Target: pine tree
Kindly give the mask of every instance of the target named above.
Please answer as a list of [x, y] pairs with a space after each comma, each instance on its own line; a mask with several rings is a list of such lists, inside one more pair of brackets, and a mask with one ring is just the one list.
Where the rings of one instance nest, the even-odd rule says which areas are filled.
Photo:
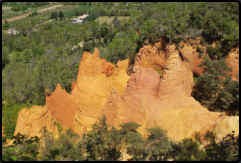
[[220, 60], [216, 61], [211, 61], [208, 57], [204, 56], [204, 61], [197, 67], [203, 68], [203, 75], [199, 76], [198, 80], [197, 78], [197, 83], [195, 87], [195, 93], [194, 93], [198, 101], [205, 105], [211, 110], [217, 110], [217, 111], [221, 110], [223, 111], [228, 109], [230, 105], [233, 101], [232, 95], [225, 86], [229, 85], [231, 81], [231, 74], [228, 74], [228, 72], [232, 71], [232, 68], [228, 67], [227, 63], [226, 63], [225, 59], [221, 58]]

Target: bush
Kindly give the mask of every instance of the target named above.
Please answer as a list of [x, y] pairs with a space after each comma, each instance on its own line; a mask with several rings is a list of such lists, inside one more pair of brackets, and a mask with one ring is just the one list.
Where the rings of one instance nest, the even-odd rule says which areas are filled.
[[198, 55], [199, 59], [200, 58], [202, 57], [202, 53], [201, 51]]
[[51, 19], [57, 19], [57, 12], [52, 12], [51, 15]]
[[206, 47], [206, 53], [208, 53], [210, 57], [210, 58], [215, 59], [213, 58], [217, 59], [215, 58], [221, 58], [222, 56], [221, 50], [222, 50], [220, 45], [216, 45], [215, 47], [209, 46]]
[[162, 77], [162, 73], [160, 68], [159, 70], [159, 66], [156, 71], [156, 73], [157, 71], [160, 76], [161, 77]]
[[63, 130], [63, 128], [61, 123], [60, 122], [56, 122], [56, 125], [58, 129], [59, 135]]
[[200, 42], [202, 45], [206, 44], [206, 42], [204, 38], [201, 38]]
[[2, 25], [2, 29], [5, 30], [9, 28], [9, 24], [6, 24], [6, 23]]
[[6, 136], [6, 138], [11, 139], [13, 138], [16, 126], [16, 122], [13, 120], [10, 119], [6, 121], [4, 127], [4, 132]]
[[83, 46], [83, 51], [85, 51], [89, 52], [93, 49], [92, 42], [90, 41], [86, 42], [85, 42]]
[[31, 14], [29, 14], [29, 18], [30, 17], [37, 15], [38, 15], [37, 11], [35, 11]]
[[198, 46], [196, 50], [196, 52], [202, 52], [201, 48]]

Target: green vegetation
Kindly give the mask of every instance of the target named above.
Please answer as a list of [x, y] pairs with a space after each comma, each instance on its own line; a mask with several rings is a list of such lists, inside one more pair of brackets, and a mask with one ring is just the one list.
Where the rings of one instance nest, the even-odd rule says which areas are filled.
[[60, 11], [58, 15], [61, 21], [64, 17], [64, 15], [62, 11]]
[[[130, 58], [128, 74], [130, 74], [135, 63], [135, 56], [143, 45], [150, 43], [154, 44], [157, 38], [161, 38], [167, 42], [165, 46], [199, 36], [201, 44], [217, 42], [215, 47], [207, 46], [207, 55], [218, 60], [213, 62], [206, 58], [200, 67], [204, 69], [204, 73], [196, 79], [193, 95], [196, 99], [213, 111], [239, 110], [239, 81], [233, 81], [228, 74], [229, 70], [224, 60], [231, 48], [235, 48], [239, 42], [239, 5], [235, 2], [220, 2], [216, 3], [210, 2], [181, 2], [177, 3], [155, 2], [141, 4], [134, 2], [118, 2], [116, 7], [113, 2], [63, 2], [65, 6], [41, 13], [32, 13], [29, 17], [3, 24], [3, 29], [14, 28], [20, 32], [16, 35], [8, 34], [2, 29], [2, 93], [3, 100], [8, 102], [2, 106], [4, 131], [8, 139], [12, 137], [15, 129], [18, 112], [27, 105], [45, 105], [45, 88], [53, 92], [58, 83], [70, 93], [72, 82], [76, 78], [80, 61], [84, 51], [94, 52], [94, 46], [100, 50], [100, 58], [115, 64], [120, 60]], [[122, 143], [126, 143], [127, 151], [132, 154], [134, 160], [164, 160], [170, 157], [176, 160], [207, 160], [203, 153], [197, 150], [198, 143], [188, 140], [175, 145], [167, 141], [163, 144], [154, 142], [155, 133], [159, 133], [166, 141], [165, 132], [160, 129], [151, 129], [152, 137], [145, 139], [135, 130], [139, 127], [129, 123], [126, 128], [132, 128], [130, 132], [126, 132], [125, 126], [120, 130], [113, 128], [109, 130], [103, 129], [102, 136], [98, 135], [99, 131], [98, 126], [94, 131], [89, 133], [88, 138], [82, 140], [83, 145], [72, 144], [73, 133], [66, 137], [62, 136], [59, 146], [51, 144], [52, 139], [48, 138], [49, 146], [48, 153], [42, 154], [42, 159], [55, 160], [76, 160], [119, 160]], [[74, 11], [90, 14], [83, 24], [72, 24], [70, 18], [74, 16]], [[12, 160], [27, 160], [20, 157], [24, 152], [16, 155], [9, 147], [9, 154], [4, 158]], [[23, 6], [25, 2], [8, 2], [7, 5]], [[83, 48], [78, 46], [74, 51], [70, 49], [84, 40]], [[222, 151], [223, 147], [216, 147], [214, 143], [209, 149]], [[42, 2], [29, 4], [30, 7], [41, 6]], [[51, 18], [51, 13], [57, 13], [52, 16], [56, 20], [43, 24]], [[88, 151], [87, 155], [79, 154], [82, 149]], [[202, 57], [202, 48], [197, 48], [200, 57]], [[216, 159], [225, 159], [215, 155]], [[184, 152], [180, 154], [180, 150], [185, 148]], [[211, 155], [209, 159], [215, 159]], [[79, 7], [74, 5], [85, 5]], [[61, 141], [66, 143], [61, 145]]]
[[28, 7], [24, 5], [20, 6], [16, 6], [10, 8], [12, 9], [9, 10], [16, 12], [26, 10]]
[[63, 132], [63, 127], [61, 123], [60, 122], [56, 122], [56, 125], [58, 129], [59, 134], [61, 134], [62, 130]]
[[30, 17], [37, 15], [38, 15], [37, 11], [35, 11], [31, 14], [29, 14], [29, 18]]
[[[28, 160], [35, 161], [113, 161], [117, 161], [122, 159], [122, 153], [123, 149], [126, 149], [128, 154], [132, 156], [132, 160], [137, 161], [166, 161], [170, 160], [177, 161], [235, 161], [239, 160], [239, 144], [237, 140], [234, 136], [234, 131], [222, 139], [220, 143], [215, 142], [215, 136], [210, 130], [202, 137], [197, 136], [195, 140], [187, 138], [177, 142], [170, 140], [167, 136], [167, 132], [159, 127], [152, 128], [148, 128], [149, 134], [148, 138], [143, 138], [136, 130], [141, 126], [133, 122], [124, 123], [120, 125], [120, 129], [118, 129], [111, 127], [106, 123], [107, 119], [104, 115], [96, 123], [92, 125], [92, 130], [83, 135], [79, 140], [79, 136], [70, 129], [60, 135], [58, 139], [54, 141], [53, 136], [51, 136], [44, 126], [41, 131], [44, 136], [40, 139], [44, 141], [45, 146], [40, 146], [40, 141], [38, 137], [33, 137], [29, 138], [20, 134], [17, 135], [14, 144], [8, 147], [3, 147], [2, 151], [3, 161], [19, 160], [24, 161]], [[208, 143], [201, 148], [201, 146], [203, 141]], [[2, 139], [3, 144], [6, 139]], [[201, 135], [197, 133], [196, 135]]]
[[6, 19], [5, 22], [2, 26], [2, 30], [3, 28], [4, 30], [8, 29], [9, 25]]
[[79, 6], [81, 7], [77, 7], [72, 10], [65, 13], [64, 12], [65, 17], [67, 17], [80, 16], [84, 14], [88, 14], [87, 10], [91, 9], [93, 6]]
[[[99, 16], [96, 20], [97, 22], [98, 20], [100, 24], [103, 24], [105, 21], [107, 24], [111, 24], [111, 23], [114, 19], [116, 17], [110, 17], [110, 18], [107, 16]], [[124, 19], [130, 19], [130, 16], [118, 16], [118, 18], [120, 21]]]
[[156, 71], [156, 73], [157, 71], [160, 76], [161, 77], [162, 77], [162, 73], [160, 68], [158, 67]]
[[99, 16], [98, 12], [94, 12], [88, 16], [84, 18], [83, 23], [86, 21], [96, 20]]
[[[51, 92], [55, 89], [57, 82], [69, 92], [71, 87], [72, 80], [75, 80], [79, 63], [83, 51], [93, 52], [96, 46], [100, 52], [100, 58], [115, 64], [119, 61], [132, 57], [129, 63], [130, 67], [129, 72], [131, 71], [135, 61], [135, 55], [144, 44], [151, 43], [155, 43], [157, 38], [162, 38], [167, 41], [166, 47], [171, 43], [177, 43], [181, 40], [185, 40], [189, 37], [194, 38], [197, 36], [202, 36], [201, 43], [210, 42], [215, 39], [217, 43], [215, 47], [207, 47], [207, 52], [210, 57], [220, 59], [225, 57], [231, 48], [236, 46], [239, 39], [237, 18], [238, 12], [238, 7], [235, 2], [229, 3], [214, 3], [210, 2], [204, 3], [189, 2], [173, 3], [145, 3], [140, 5], [139, 3], [128, 3], [125, 7], [124, 3], [120, 3], [116, 6], [112, 3], [94, 3], [89, 6], [81, 6], [79, 7], [73, 6], [81, 4], [89, 5], [89, 3], [79, 2], [75, 3], [65, 3], [65, 6], [41, 13], [34, 16], [25, 18], [8, 23], [10, 28], [16, 28], [20, 34], [16, 35], [9, 35], [4, 31], [2, 31], [2, 54], [3, 92], [6, 97], [15, 102], [25, 102], [30, 101], [35, 104], [39, 104], [44, 105], [44, 91], [47, 87]], [[61, 20], [61, 18], [70, 18], [73, 8], [90, 14], [83, 24], [71, 24], [71, 19], [65, 19]], [[209, 15], [221, 15], [219, 18], [225, 20], [225, 23], [221, 21], [221, 25], [215, 22], [216, 18], [211, 18]], [[59, 15], [60, 20], [50, 22], [36, 26], [35, 25], [43, 23], [51, 18], [51, 13], [56, 20]], [[83, 48], [80, 47], [72, 51], [72, 47], [83, 41], [85, 41]], [[122, 11], [127, 11], [131, 14], [128, 18], [120, 17]], [[201, 48], [196, 48], [199, 53], [199, 57], [203, 57]], [[215, 38], [209, 33], [212, 31], [220, 36]], [[112, 18], [102, 17], [96, 18], [100, 15], [106, 15]], [[233, 6], [233, 10], [228, 9]], [[139, 33], [137, 36], [136, 31]]]
[[17, 119], [18, 117], [18, 113], [21, 109], [25, 108], [25, 107], [29, 109], [30, 108], [34, 105], [30, 104], [22, 103], [11, 103], [11, 101], [4, 101], [7, 103], [3, 104], [2, 105], [2, 124], [4, 127], [4, 133], [6, 136], [6, 138], [11, 139], [13, 136], [16, 126]]
[[235, 109], [239, 110], [238, 94], [239, 90], [239, 80], [231, 80], [231, 74], [228, 73], [233, 69], [229, 67], [228, 66], [225, 60], [226, 59], [220, 58], [222, 59], [215, 61], [211, 61], [206, 55], [203, 62], [197, 67], [203, 68], [203, 75], [200, 75], [197, 79], [195, 87], [195, 91], [193, 93], [194, 98], [199, 101], [211, 110], [214, 111], [225, 111]]

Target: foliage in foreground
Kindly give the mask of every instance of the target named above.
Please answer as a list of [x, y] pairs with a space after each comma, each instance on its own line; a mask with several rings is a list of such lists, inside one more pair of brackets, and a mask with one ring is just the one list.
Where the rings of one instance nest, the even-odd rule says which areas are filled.
[[[40, 141], [38, 137], [33, 137], [29, 138], [20, 134], [16, 135], [14, 145], [7, 147], [2, 147], [2, 155], [4, 161], [34, 161], [38, 160], [47, 161], [69, 161], [73, 160], [84, 161], [98, 160], [107, 161], [117, 161], [122, 159], [122, 152], [124, 148], [126, 149], [128, 154], [132, 156], [132, 160], [138, 161], [142, 160], [159, 161], [165, 161], [169, 160], [180, 161], [235, 161], [239, 160], [239, 145], [238, 140], [235, 140], [234, 135], [234, 130], [232, 134], [228, 134], [220, 143], [216, 143], [212, 131], [208, 131], [201, 140], [198, 136], [195, 140], [187, 138], [179, 142], [172, 142], [166, 135], [166, 131], [161, 129], [160, 127], [152, 128], [148, 129], [150, 135], [146, 138], [144, 138], [137, 132], [137, 128], [141, 125], [131, 122], [121, 124], [119, 130], [113, 127], [111, 127], [106, 123], [107, 119], [104, 115], [96, 123], [92, 125], [92, 130], [82, 136], [81, 140], [77, 142], [79, 138], [71, 129], [69, 129], [60, 135], [58, 139], [54, 141], [54, 140], [44, 126], [42, 131], [43, 135], [42, 139], [45, 146], [40, 146]], [[201, 143], [204, 140], [209, 143], [201, 148]], [[4, 139], [1, 140], [4, 144]]]

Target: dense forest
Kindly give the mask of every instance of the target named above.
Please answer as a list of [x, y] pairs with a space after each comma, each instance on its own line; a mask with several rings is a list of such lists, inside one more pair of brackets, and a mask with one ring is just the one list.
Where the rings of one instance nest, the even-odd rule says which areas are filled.
[[[65, 16], [65, 12], [59, 12], [54, 14], [55, 21], [36, 26], [41, 20], [34, 15], [30, 16], [26, 18], [16, 26], [10, 28], [16, 28], [20, 33], [16, 35], [8, 33], [2, 29], [2, 101], [7, 101], [2, 107], [4, 117], [2, 122], [5, 128], [5, 132], [8, 138], [12, 138], [16, 124], [17, 114], [19, 110], [26, 106], [29, 108], [34, 105], [45, 105], [45, 88], [54, 91], [58, 82], [69, 93], [71, 90], [72, 81], [76, 79], [81, 58], [84, 51], [93, 52], [95, 46], [100, 50], [100, 58], [116, 64], [118, 60], [123, 60], [131, 57], [134, 65], [133, 59], [143, 45], [148, 44], [154, 44], [157, 39], [161, 38], [165, 40], [170, 44], [174, 43], [177, 45], [181, 40], [185, 41], [190, 38], [193, 39], [199, 36], [203, 39], [200, 41], [210, 43], [217, 42], [216, 47], [207, 46], [207, 52], [212, 59], [218, 59], [215, 63], [208, 58], [200, 65], [201, 69], [207, 67], [204, 74], [197, 78], [195, 89], [193, 93], [194, 98], [213, 111], [223, 111], [235, 108], [239, 109], [239, 81], [235, 81], [231, 80], [231, 76], [227, 74], [231, 70], [227, 65], [224, 59], [230, 50], [239, 44], [239, 4], [236, 2], [184, 2], [172, 3], [162, 2], [140, 3], [135, 2], [127, 3], [123, 2], [116, 6], [114, 2], [96, 3], [82, 2], [71, 4], [67, 2], [63, 5], [88, 5], [93, 7], [87, 10], [74, 10], [75, 13], [94, 15], [92, 19], [89, 18], [81, 24], [71, 24], [70, 17]], [[187, 150], [183, 150], [182, 157], [188, 157], [189, 160], [206, 160], [207, 158], [201, 153], [194, 151], [199, 150], [196, 142], [189, 140], [184, 140], [181, 144], [171, 145], [167, 140], [165, 145], [153, 142], [157, 137], [156, 133], [163, 135], [163, 139], [167, 139], [163, 131], [158, 129], [150, 129], [151, 136], [145, 140], [134, 130], [139, 126], [135, 126], [130, 135], [121, 130], [113, 129], [103, 134], [107, 137], [115, 135], [121, 131], [120, 136], [129, 137], [126, 141], [131, 143], [127, 148], [132, 155], [134, 160], [142, 160], [146, 159], [153, 160], [168, 159], [171, 151], [173, 160], [184, 160], [176, 150], [181, 146], [187, 148]], [[85, 158], [83, 155], [71, 157], [70, 151], [74, 151], [76, 147], [70, 146], [68, 150], [60, 152], [62, 157], [72, 159], [77, 159], [98, 160], [105, 152], [106, 156], [100, 158], [106, 160], [117, 160], [119, 157], [117, 150], [118, 142], [100, 142], [102, 143], [114, 143], [115, 148], [110, 144], [100, 155], [98, 150], [92, 150], [94, 145], [90, 139], [95, 136], [95, 129], [85, 141], [84, 149], [91, 152]], [[111, 23], [104, 22], [102, 23], [95, 19], [100, 16], [115, 17]], [[146, 151], [143, 144], [149, 144], [153, 146], [153, 151]], [[78, 46], [72, 51], [72, 47], [77, 45], [84, 40], [83, 47]], [[120, 20], [118, 16], [129, 16], [129, 19]], [[166, 152], [162, 153], [155, 153], [155, 149]], [[221, 151], [220, 147], [216, 148], [211, 146], [207, 148], [214, 148]], [[66, 138], [66, 142], [71, 143], [70, 138]], [[116, 141], [124, 141], [123, 137], [115, 139], [121, 139]], [[92, 141], [100, 146], [99, 142]], [[48, 19], [52, 18], [50, 13]], [[189, 153], [192, 149], [194, 153]]]

